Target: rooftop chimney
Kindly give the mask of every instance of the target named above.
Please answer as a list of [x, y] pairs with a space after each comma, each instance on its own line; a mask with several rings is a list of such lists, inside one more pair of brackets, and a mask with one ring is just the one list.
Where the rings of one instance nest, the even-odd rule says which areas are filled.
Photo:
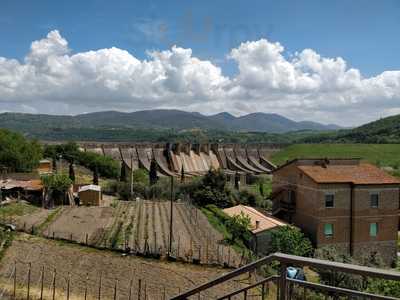
[[260, 225], [260, 221], [256, 220], [256, 228], [254, 229], [259, 229]]

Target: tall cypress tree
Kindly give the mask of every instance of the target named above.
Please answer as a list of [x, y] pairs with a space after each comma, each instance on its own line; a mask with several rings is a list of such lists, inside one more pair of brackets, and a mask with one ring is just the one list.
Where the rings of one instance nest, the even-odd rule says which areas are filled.
[[125, 182], [126, 180], [126, 166], [124, 162], [122, 162], [121, 167], [120, 177], [120, 181]]
[[69, 177], [74, 184], [75, 181], [75, 173], [73, 163], [73, 161], [71, 161], [69, 165]]
[[185, 180], [185, 174], [184, 169], [182, 164], [181, 173], [181, 182], [183, 183]]
[[149, 176], [150, 185], [152, 185], [156, 184], [158, 179], [157, 172], [157, 164], [154, 158], [151, 160]]
[[97, 164], [94, 169], [93, 176], [93, 183], [94, 185], [98, 185], [99, 183], [99, 177]]

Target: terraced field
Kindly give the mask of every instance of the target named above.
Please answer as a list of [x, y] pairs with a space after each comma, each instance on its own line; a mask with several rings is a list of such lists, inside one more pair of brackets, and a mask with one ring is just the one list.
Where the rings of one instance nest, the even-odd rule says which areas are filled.
[[[170, 203], [163, 201], [154, 201], [141, 200], [134, 202], [118, 201], [116, 206], [102, 207], [64, 207], [53, 220], [41, 229], [41, 234], [46, 237], [73, 241], [97, 247], [121, 250], [140, 255], [159, 257], [166, 257], [169, 251], [170, 231]], [[204, 264], [215, 264], [236, 267], [244, 263], [241, 256], [229, 246], [224, 245], [222, 235], [213, 228], [200, 210], [186, 203], [173, 203], [172, 220], [172, 245], [170, 255], [178, 260]], [[26, 231], [31, 232], [30, 228], [26, 225]]]

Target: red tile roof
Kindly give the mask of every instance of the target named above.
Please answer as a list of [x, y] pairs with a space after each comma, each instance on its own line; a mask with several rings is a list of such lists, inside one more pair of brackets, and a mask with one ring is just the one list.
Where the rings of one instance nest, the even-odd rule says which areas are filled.
[[[268, 216], [260, 212], [252, 207], [242, 205], [238, 205], [233, 207], [227, 208], [223, 210], [226, 214], [232, 217], [238, 215], [242, 212], [250, 218], [252, 228], [251, 232], [255, 234], [267, 230], [272, 229], [278, 226], [283, 226], [288, 224], [282, 221], [271, 216]], [[256, 226], [256, 221], [260, 222], [258, 228]]]
[[358, 165], [329, 165], [324, 166], [316, 165], [306, 165], [298, 166], [296, 167], [316, 182], [319, 183], [342, 183], [365, 184], [400, 184], [400, 179], [399, 179], [388, 174], [386, 172], [375, 166], [367, 163], [362, 163]]

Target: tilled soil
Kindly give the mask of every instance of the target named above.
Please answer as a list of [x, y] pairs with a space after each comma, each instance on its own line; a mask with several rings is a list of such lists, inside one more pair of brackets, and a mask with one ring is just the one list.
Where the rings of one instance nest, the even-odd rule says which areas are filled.
[[[10, 299], [13, 287], [13, 272], [16, 261], [17, 269], [17, 277], [18, 299], [26, 299], [29, 262], [31, 264], [30, 281], [30, 289], [31, 299], [36, 299], [40, 296], [41, 278], [42, 270], [44, 270], [43, 283], [44, 299], [51, 299], [53, 283], [55, 282], [56, 299], [66, 299], [67, 287], [69, 283], [70, 299], [83, 299], [86, 290], [88, 299], [98, 298], [100, 285], [101, 299], [113, 299], [115, 291], [118, 299], [128, 299], [130, 292], [133, 299], [146, 299], [164, 299], [164, 292], [167, 299], [176, 294], [221, 275], [230, 270], [220, 268], [199, 266], [148, 259], [131, 256], [122, 256], [113, 252], [96, 250], [84, 247], [31, 236], [24, 234], [18, 234], [0, 263], [0, 291], [1, 299]], [[243, 286], [238, 282], [232, 281], [218, 286], [201, 295], [201, 299], [211, 299]], [[54, 282], [54, 274], [56, 274], [56, 279]]]
[[89, 244], [90, 243], [96, 244], [101, 242], [106, 229], [110, 227], [113, 221], [113, 208], [109, 207], [69, 207], [64, 210], [51, 225], [44, 229], [44, 234], [50, 237], [54, 236], [58, 238], [69, 239], [72, 237], [73, 240], [81, 242], [85, 242], [87, 234]]
[[21, 216], [16, 218], [16, 225], [18, 229], [23, 230], [29, 230], [33, 227], [36, 227], [45, 222], [47, 218], [51, 212], [51, 210], [41, 208], [34, 212], [30, 214]]

